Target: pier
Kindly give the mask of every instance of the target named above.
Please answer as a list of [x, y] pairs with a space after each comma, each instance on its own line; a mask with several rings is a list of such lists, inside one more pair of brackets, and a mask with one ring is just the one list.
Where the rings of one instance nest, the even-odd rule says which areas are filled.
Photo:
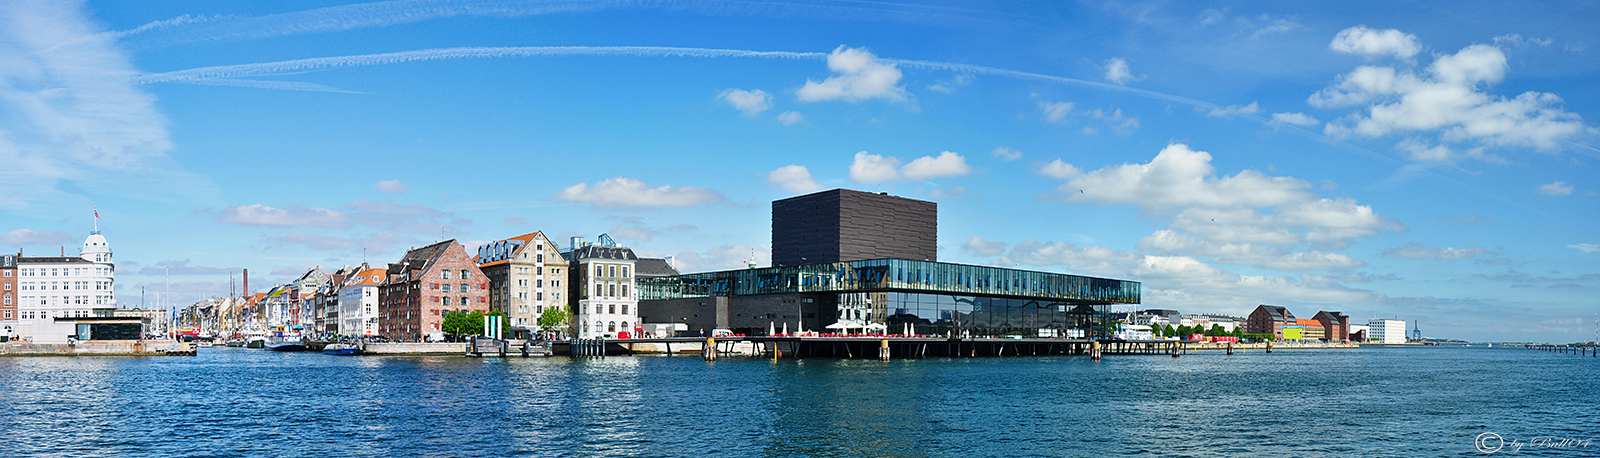
[[1584, 356], [1595, 357], [1600, 356], [1600, 346], [1592, 345], [1563, 345], [1541, 344], [1524, 344], [1524, 348], [1563, 354], [1570, 354], [1578, 356]]
[[564, 345], [557, 344], [556, 353], [580, 356], [627, 355], [646, 352], [637, 347], [648, 344], [650, 349], [664, 349], [667, 355], [697, 353], [709, 360], [721, 355], [738, 354], [779, 358], [804, 358], [808, 357], [897, 359], [904, 358], [945, 357], [1076, 355], [1094, 356], [1097, 343], [1101, 355], [1183, 355], [1194, 342], [1162, 340], [1114, 341], [1094, 341], [1083, 339], [1029, 338], [956, 338], [867, 336], [833, 337], [795, 337], [769, 336], [751, 337], [726, 336], [713, 338], [694, 337], [606, 340], [602, 350], [593, 342], [585, 342], [581, 351], [574, 353]]

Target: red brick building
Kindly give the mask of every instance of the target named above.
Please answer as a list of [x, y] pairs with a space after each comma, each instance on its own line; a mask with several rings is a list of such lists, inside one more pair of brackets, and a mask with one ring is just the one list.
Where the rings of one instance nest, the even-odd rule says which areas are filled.
[[1341, 342], [1349, 339], [1349, 317], [1339, 312], [1320, 311], [1312, 318], [1321, 324], [1325, 331], [1327, 340], [1331, 342]]
[[1285, 307], [1261, 304], [1248, 316], [1245, 326], [1245, 333], [1260, 334], [1273, 334], [1275, 339], [1282, 339], [1283, 326], [1293, 326], [1297, 324], [1297, 320]]
[[487, 312], [489, 308], [487, 279], [459, 243], [453, 239], [408, 251], [399, 263], [388, 264], [387, 279], [379, 286], [379, 331], [383, 336], [402, 341], [419, 341], [430, 337], [437, 338], [443, 335], [441, 328], [444, 313], [454, 311], [472, 311]]
[[0, 326], [0, 335], [13, 335], [16, 330], [16, 322], [19, 318], [18, 309], [19, 302], [17, 276], [17, 256], [11, 255], [0, 255], [0, 322], [7, 322]]

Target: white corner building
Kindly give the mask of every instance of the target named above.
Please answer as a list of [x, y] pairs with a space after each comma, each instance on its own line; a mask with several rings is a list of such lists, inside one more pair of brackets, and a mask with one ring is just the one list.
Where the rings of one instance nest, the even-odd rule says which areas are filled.
[[636, 285], [633, 281], [638, 256], [630, 249], [610, 246], [589, 245], [574, 248], [568, 255], [571, 267], [573, 288], [570, 295], [576, 307], [574, 322], [579, 338], [617, 338], [621, 332], [627, 332], [630, 336], [637, 333], [638, 318]]
[[1368, 326], [1369, 331], [1368, 340], [1384, 344], [1398, 344], [1407, 342], [1406, 335], [1406, 322], [1401, 320], [1391, 320], [1375, 318], [1369, 321]]
[[378, 310], [379, 287], [387, 277], [386, 268], [369, 268], [364, 264], [356, 275], [347, 279], [339, 291], [337, 334], [345, 336], [372, 336], [378, 333]]
[[79, 317], [111, 317], [117, 304], [114, 291], [114, 257], [105, 238], [96, 230], [85, 239], [78, 256], [19, 256], [17, 260], [18, 308], [17, 333], [19, 337], [30, 338], [45, 327], [54, 326], [54, 318]]

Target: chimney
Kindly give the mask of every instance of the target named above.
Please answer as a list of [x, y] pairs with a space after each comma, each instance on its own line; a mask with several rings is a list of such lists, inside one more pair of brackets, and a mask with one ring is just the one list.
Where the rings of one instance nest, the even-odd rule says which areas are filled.
[[243, 269], [243, 286], [244, 296], [248, 298], [251, 294], [249, 287], [248, 278], [248, 268]]

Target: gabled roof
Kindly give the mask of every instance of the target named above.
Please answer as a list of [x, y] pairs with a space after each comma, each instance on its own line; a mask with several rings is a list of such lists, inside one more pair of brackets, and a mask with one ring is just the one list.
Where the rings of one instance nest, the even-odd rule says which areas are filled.
[[479, 254], [473, 258], [473, 263], [478, 264], [480, 268], [503, 264], [516, 257], [531, 245], [538, 246], [532, 242], [536, 240], [542, 240], [544, 244], [555, 245], [540, 231], [535, 232], [488, 243], [479, 249]]
[[1296, 319], [1285, 307], [1272, 305], [1260, 304], [1257, 309], [1259, 311], [1263, 311], [1275, 321], [1285, 321], [1291, 323]]
[[635, 276], [642, 277], [646, 278], [672, 276], [678, 275], [681, 273], [663, 259], [657, 258], [639, 258], [635, 265]]
[[569, 259], [588, 259], [592, 258], [607, 259], [630, 260], [639, 260], [638, 256], [629, 248], [621, 247], [609, 247], [594, 245], [581, 247], [573, 251]]
[[407, 264], [413, 269], [425, 271], [444, 254], [446, 249], [456, 242], [454, 238], [423, 247], [409, 250], [402, 258], [400, 262], [389, 264], [387, 274], [404, 274]]
[[377, 286], [381, 284], [386, 277], [386, 269], [374, 268], [369, 268], [358, 273], [358, 274], [347, 279], [343, 286], [347, 287], [358, 286]]

